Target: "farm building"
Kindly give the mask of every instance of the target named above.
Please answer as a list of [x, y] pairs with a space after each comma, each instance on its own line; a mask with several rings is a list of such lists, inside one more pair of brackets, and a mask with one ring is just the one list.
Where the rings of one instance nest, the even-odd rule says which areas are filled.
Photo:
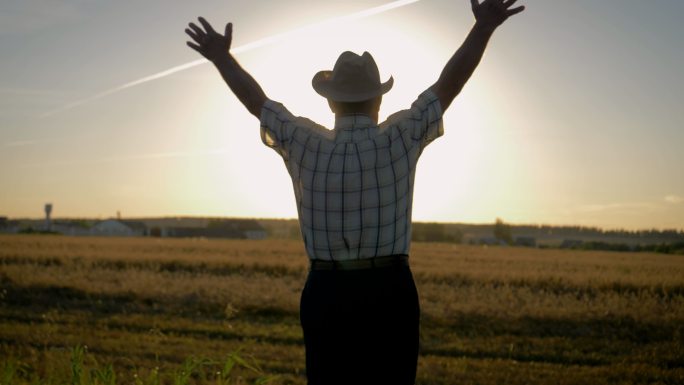
[[564, 239], [560, 245], [560, 248], [568, 249], [572, 249], [581, 247], [582, 246], [584, 242], [582, 240], [574, 239]]
[[508, 244], [503, 240], [499, 239], [495, 237], [482, 237], [477, 241], [479, 245], [496, 246], [508, 246]]
[[515, 242], [514, 242], [516, 246], [532, 247], [536, 247], [537, 245], [536, 239], [533, 237], [525, 237], [521, 236], [519, 237], [515, 237]]
[[[160, 236], [165, 237], [188, 238], [244, 238], [240, 232], [230, 229], [199, 227], [170, 227], [161, 229]], [[156, 235], [156, 228], [153, 232], [153, 235]]]
[[20, 222], [11, 220], [10, 221], [8, 217], [2, 216], [4, 217], [0, 217], [0, 233], [17, 233], [19, 230], [19, 223]]
[[85, 221], [62, 220], [51, 222], [49, 229], [46, 221], [42, 219], [38, 220], [23, 219], [17, 220], [10, 220], [5, 217], [0, 217], [0, 233], [18, 233], [49, 232], [67, 235], [89, 235], [89, 224]]
[[113, 219], [109, 219], [96, 223], [90, 230], [90, 235], [105, 236], [143, 236], [148, 235], [147, 227], [143, 222], [135, 221], [126, 221]]
[[151, 232], [152, 236], [171, 237], [210, 238], [256, 239], [265, 239], [267, 236], [267, 232], [256, 220], [246, 219], [229, 219], [227, 220], [214, 220], [208, 221], [205, 226], [184, 226], [162, 227], [153, 228]]
[[85, 236], [91, 234], [91, 229], [89, 226], [89, 224], [84, 221], [59, 220], [51, 222], [51, 231], [61, 234], [65, 235], [76, 236]]

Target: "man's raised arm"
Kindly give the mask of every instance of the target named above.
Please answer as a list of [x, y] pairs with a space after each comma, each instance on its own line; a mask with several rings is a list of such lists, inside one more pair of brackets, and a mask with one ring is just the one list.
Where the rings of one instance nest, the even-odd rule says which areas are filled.
[[203, 17], [197, 18], [204, 28], [204, 30], [193, 23], [189, 23], [189, 27], [184, 30], [195, 42], [187, 42], [188, 45], [214, 64], [232, 91], [247, 109], [256, 117], [260, 119], [261, 109], [267, 98], [263, 90], [251, 75], [244, 70], [229, 52], [232, 39], [232, 22], [226, 25], [224, 35], [219, 34]]
[[476, 68], [482, 57], [488, 42], [495, 29], [504, 22], [507, 18], [524, 10], [524, 6], [510, 8], [518, 0], [485, 0], [481, 3], [477, 0], [471, 0], [472, 9], [476, 22], [460, 48], [455, 52], [444, 68], [438, 80], [431, 88], [439, 99], [443, 110], [447, 109], [453, 100], [457, 96]]

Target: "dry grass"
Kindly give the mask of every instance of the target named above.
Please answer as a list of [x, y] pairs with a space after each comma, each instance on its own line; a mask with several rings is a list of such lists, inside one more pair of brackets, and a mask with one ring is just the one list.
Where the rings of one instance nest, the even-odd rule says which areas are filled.
[[[189, 240], [137, 238], [76, 238], [52, 236], [0, 236], [0, 352], [17, 356], [36, 366], [38, 371], [48, 372], [52, 357], [63, 348], [85, 343], [99, 357], [110, 360], [126, 374], [134, 365], [148, 367], [178, 365], [188, 355], [218, 357], [242, 345], [263, 363], [266, 371], [281, 374], [281, 383], [303, 384], [303, 349], [298, 320], [299, 295], [306, 276], [307, 259], [300, 241]], [[421, 299], [422, 317], [421, 356], [418, 375], [420, 384], [479, 383], [683, 383], [684, 377], [684, 257], [672, 255], [463, 246], [444, 244], [413, 244], [411, 262]]]

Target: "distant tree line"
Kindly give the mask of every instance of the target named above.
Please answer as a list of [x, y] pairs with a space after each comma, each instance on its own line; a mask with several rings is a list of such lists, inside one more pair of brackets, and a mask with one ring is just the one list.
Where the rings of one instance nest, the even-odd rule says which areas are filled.
[[428, 223], [416, 222], [412, 224], [412, 235], [411, 237], [412, 241], [427, 242], [438, 242], [461, 243], [463, 238], [463, 234], [459, 229], [447, 228], [446, 224], [431, 222]]
[[514, 243], [512, 233], [512, 226], [504, 222], [501, 218], [496, 218], [493, 231], [494, 237], [499, 240], [504, 242], [508, 245], [513, 245]]
[[[431, 222], [430, 223], [414, 222], [412, 225], [412, 232], [411, 237], [412, 241], [425, 242], [436, 242], [461, 243], [463, 238], [463, 232], [457, 228], [448, 224]], [[294, 220], [262, 220], [261, 223], [267, 230], [269, 237], [280, 239], [293, 239], [302, 240], [301, 233], [298, 221]]]
[[516, 232], [547, 234], [553, 234], [565, 236], [594, 236], [624, 238], [653, 239], [663, 239], [680, 240], [684, 242], [684, 230], [671, 229], [657, 230], [659, 229], [637, 230], [615, 229], [602, 229], [597, 227], [575, 226], [528, 225], [511, 225]]
[[670, 254], [684, 254], [684, 242], [649, 244], [641, 245], [643, 244], [631, 245], [623, 243], [618, 243], [598, 241], [587, 241], [565, 248], [583, 250], [619, 251], [624, 252], [632, 251], [635, 252], [652, 252]]
[[[550, 226], [516, 226], [506, 223], [502, 219], [497, 218], [492, 229], [494, 238], [505, 245], [524, 245], [513, 238], [513, 231], [529, 234], [537, 230], [537, 234], [544, 235], [552, 234], [566, 236], [590, 237], [615, 238], [636, 240], [640, 243], [613, 242], [600, 240], [566, 240], [557, 247], [570, 249], [589, 250], [619, 251], [654, 252], [672, 254], [684, 254], [684, 232], [676, 230], [641, 230], [637, 231], [621, 230], [603, 230], [598, 228], [575, 226], [554, 227]], [[648, 243], [651, 239], [659, 242]], [[554, 246], [543, 245], [540, 247], [554, 247]], [[663, 243], [664, 239], [669, 241]]]
[[[502, 242], [499, 244], [539, 247], [558, 247], [585, 250], [636, 251], [684, 254], [684, 231], [672, 229], [668, 230], [651, 229], [647, 230], [606, 230], [595, 227], [579, 226], [517, 225], [508, 223], [498, 217], [494, 224], [468, 224], [425, 222], [412, 222], [412, 241], [423, 242], [435, 242], [462, 243], [466, 235], [475, 229], [477, 234], [489, 233], [491, 238]], [[270, 238], [278, 238], [301, 239], [298, 220], [291, 220], [261, 220], [260, 222], [267, 230]], [[562, 239], [579, 239], [575, 242], [565, 245], [550, 246], [543, 243], [535, 242], [537, 236], [540, 240], [550, 236]], [[529, 238], [533, 244], [527, 244], [519, 241], [523, 238]], [[470, 239], [470, 243], [482, 241], [476, 238]], [[592, 237], [601, 238], [587, 240]], [[616, 238], [611, 243], [610, 238]], [[629, 238], [630, 242], [626, 243]]]

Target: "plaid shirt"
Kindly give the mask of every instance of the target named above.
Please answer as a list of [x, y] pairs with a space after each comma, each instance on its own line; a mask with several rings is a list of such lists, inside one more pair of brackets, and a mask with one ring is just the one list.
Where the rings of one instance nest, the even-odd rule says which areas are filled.
[[282, 156], [293, 182], [301, 230], [307, 253], [311, 259], [330, 260], [347, 260], [410, 253], [411, 216], [414, 178], [417, 161], [424, 147], [443, 133], [441, 106], [437, 97], [430, 89], [420, 95], [410, 108], [392, 115], [378, 126], [368, 116], [359, 114], [345, 115], [336, 119], [334, 130], [330, 130], [307, 119], [293, 116], [282, 104], [269, 100], [264, 105], [261, 112], [261, 140]]

